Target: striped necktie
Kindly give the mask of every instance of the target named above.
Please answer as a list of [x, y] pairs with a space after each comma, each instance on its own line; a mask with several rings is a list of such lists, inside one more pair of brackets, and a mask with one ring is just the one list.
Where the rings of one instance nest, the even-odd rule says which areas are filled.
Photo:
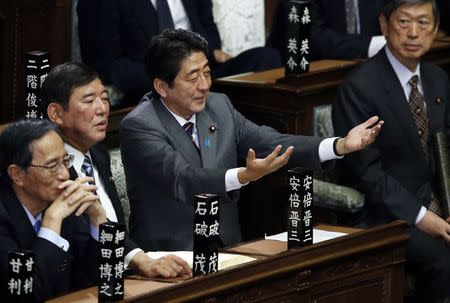
[[[85, 155], [85, 156], [81, 169], [87, 177], [92, 177], [94, 181], [88, 183], [95, 185], [95, 179], [94, 174], [93, 167], [91, 159], [88, 155]], [[93, 193], [96, 194], [97, 194], [95, 190]]]

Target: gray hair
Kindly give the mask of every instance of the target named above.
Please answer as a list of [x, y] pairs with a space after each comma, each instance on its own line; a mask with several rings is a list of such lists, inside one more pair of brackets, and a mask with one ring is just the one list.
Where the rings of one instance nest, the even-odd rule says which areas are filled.
[[385, 0], [384, 3], [383, 11], [382, 12], [387, 21], [388, 20], [389, 20], [392, 14], [396, 9], [402, 5], [410, 6], [421, 5], [429, 3], [433, 4], [432, 5], [432, 7], [434, 19], [434, 23], [435, 27], [439, 22], [440, 16], [439, 10], [438, 8], [435, 0]]

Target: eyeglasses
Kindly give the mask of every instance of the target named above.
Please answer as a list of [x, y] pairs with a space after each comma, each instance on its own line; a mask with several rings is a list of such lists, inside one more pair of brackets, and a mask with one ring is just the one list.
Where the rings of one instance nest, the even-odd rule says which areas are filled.
[[74, 158], [74, 155], [70, 154], [67, 154], [60, 162], [59, 160], [56, 164], [49, 166], [37, 165], [31, 164], [27, 166], [31, 167], [44, 168], [49, 170], [49, 171], [52, 175], [56, 175], [60, 173], [63, 166], [64, 167], [67, 169], [68, 169], [72, 166]]

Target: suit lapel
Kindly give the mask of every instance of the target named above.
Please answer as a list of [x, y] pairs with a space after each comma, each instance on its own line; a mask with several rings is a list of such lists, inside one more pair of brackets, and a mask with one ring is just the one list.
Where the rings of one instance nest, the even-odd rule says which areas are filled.
[[25, 210], [12, 189], [9, 185], [5, 186], [2, 186], [2, 196], [4, 193], [6, 198], [2, 199], [4, 207], [14, 221], [14, 229], [16, 233], [16, 239], [19, 243], [19, 247], [26, 249], [31, 249], [33, 246], [37, 236], [35, 231], [27, 215]]
[[206, 168], [213, 168], [217, 167], [217, 155], [216, 151], [217, 143], [217, 135], [218, 131], [217, 124], [211, 120], [206, 110], [205, 110], [197, 114], [196, 119], [197, 119], [196, 124], [198, 135], [199, 142], [199, 146], [201, 154], [202, 166]]
[[195, 146], [191, 140], [187, 135], [184, 130], [169, 111], [166, 108], [162, 102], [159, 98], [152, 98], [151, 102], [153, 102], [154, 107], [157, 114], [162, 124], [170, 135], [172, 136], [172, 143], [176, 148], [176, 150], [183, 154], [186, 160], [196, 167], [201, 167], [201, 161], [200, 156]]

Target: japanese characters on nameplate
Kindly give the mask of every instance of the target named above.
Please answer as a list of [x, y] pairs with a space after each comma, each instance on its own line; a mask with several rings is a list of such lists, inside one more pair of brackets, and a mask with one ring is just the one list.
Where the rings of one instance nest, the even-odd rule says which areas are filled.
[[300, 247], [312, 243], [313, 237], [312, 211], [313, 187], [312, 172], [297, 168], [288, 171], [288, 177], [289, 181], [288, 188], [288, 222], [287, 226], [288, 232], [288, 248]]
[[32, 301], [34, 265], [35, 261], [33, 252], [28, 250], [19, 250], [15, 251], [8, 252], [8, 272], [7, 291], [9, 299], [6, 301], [17, 302], [27, 302]]
[[99, 279], [98, 292], [99, 301], [110, 301], [123, 299], [124, 291], [124, 281], [123, 277], [124, 269], [124, 251], [125, 229], [124, 224], [112, 222], [108, 222], [100, 225], [99, 233], [100, 251]]
[[220, 245], [220, 228], [219, 207], [220, 203], [219, 196], [215, 194], [200, 194], [195, 196], [194, 226], [193, 239], [193, 268], [194, 276], [210, 273], [218, 270], [218, 249]]
[[311, 0], [290, 0], [288, 5], [287, 18], [287, 25], [286, 58], [285, 75], [305, 73], [309, 71], [310, 59], [311, 58], [310, 51], [311, 29]]
[[48, 74], [49, 70], [49, 57], [47, 52], [39, 51], [34, 51], [26, 54], [25, 59], [25, 102], [26, 106], [25, 115], [26, 118], [43, 118], [43, 109], [41, 105], [40, 91], [42, 84], [46, 78]]

